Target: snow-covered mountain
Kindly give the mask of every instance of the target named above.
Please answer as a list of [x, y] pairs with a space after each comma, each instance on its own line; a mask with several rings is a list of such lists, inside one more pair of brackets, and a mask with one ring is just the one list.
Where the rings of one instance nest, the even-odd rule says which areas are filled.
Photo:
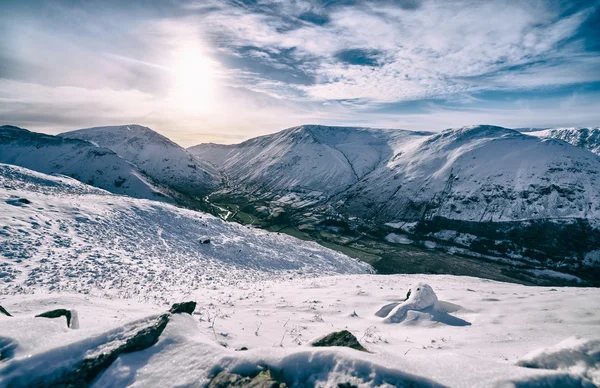
[[[436, 133], [315, 126], [296, 127], [231, 146], [200, 145], [189, 150], [218, 167], [228, 178], [230, 189], [221, 191], [221, 197], [245, 195], [255, 215], [289, 214], [285, 219], [301, 226], [311, 222], [331, 218], [376, 229], [377, 234], [393, 230], [435, 240], [442, 244], [458, 244], [461, 248], [476, 249], [482, 254], [521, 256], [524, 246], [538, 261], [546, 254], [558, 260], [576, 257], [582, 260], [585, 255], [600, 248], [600, 238], [597, 227], [600, 216], [600, 158], [588, 151], [555, 139], [542, 139], [502, 127], [482, 125], [444, 130]], [[570, 244], [556, 242], [568, 236], [578, 243]], [[523, 239], [516, 235], [531, 233], [538, 239]], [[544, 233], [534, 232], [544, 228]]]
[[220, 175], [208, 164], [195, 157], [186, 150], [165, 137], [150, 129], [139, 125], [124, 125], [122, 126], [111, 126], [83, 129], [62, 133], [60, 137], [81, 139], [111, 150], [134, 165], [157, 182], [183, 193], [196, 196], [203, 195], [216, 188], [220, 183]]
[[586, 149], [600, 156], [600, 128], [596, 127], [592, 127], [588, 128], [555, 128], [529, 132], [526, 134], [542, 138], [550, 138], [559, 139], [578, 147]]
[[165, 200], [165, 195], [131, 164], [107, 148], [98, 147], [86, 141], [75, 139], [69, 139], [37, 133], [13, 126], [0, 126], [0, 162], [16, 165], [48, 174], [61, 174], [73, 177], [78, 180], [112, 192], [142, 198]]
[[306, 125], [289, 129], [281, 132], [252, 139], [236, 145], [203, 144], [189, 148], [190, 152], [209, 162], [225, 173], [230, 183], [242, 185], [253, 190], [264, 191], [287, 191], [318, 192], [327, 196], [341, 192], [359, 181], [379, 167], [392, 156], [391, 144], [423, 138], [427, 133], [392, 130], [381, 130], [366, 128], [342, 127], [329, 127], [314, 125]]
[[385, 222], [405, 220], [413, 221], [436, 216], [467, 221], [518, 221], [528, 219], [568, 218], [598, 218], [600, 214], [600, 183], [595, 178], [595, 172], [600, 170], [600, 160], [592, 154], [556, 141], [537, 139], [506, 128], [490, 126], [477, 126], [446, 130], [438, 134], [397, 130], [382, 130], [312, 126], [301, 126], [229, 146], [201, 145], [190, 148], [191, 152], [219, 167], [233, 183], [276, 195], [286, 191], [310, 192], [317, 191], [328, 197], [334, 196], [336, 207], [352, 214]]
[[350, 213], [383, 221], [414, 221], [436, 217], [472, 222], [493, 221], [516, 221], [540, 219], [567, 219], [571, 218], [600, 219], [600, 182], [595, 177], [600, 168], [600, 159], [591, 153], [558, 141], [531, 137], [509, 129], [490, 126], [476, 126], [448, 130], [413, 142], [404, 142], [394, 146], [394, 156], [379, 168], [342, 194], [343, 204], [339, 207]]

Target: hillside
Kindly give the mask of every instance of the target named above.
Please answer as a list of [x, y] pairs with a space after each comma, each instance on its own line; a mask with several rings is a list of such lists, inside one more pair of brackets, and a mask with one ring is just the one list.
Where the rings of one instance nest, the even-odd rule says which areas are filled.
[[127, 292], [138, 298], [147, 299], [162, 298], [164, 293], [184, 295], [189, 289], [212, 284], [232, 284], [269, 279], [344, 273], [362, 273], [370, 271], [369, 266], [313, 243], [303, 242], [285, 235], [270, 234], [262, 230], [225, 222], [208, 214], [183, 209], [163, 203], [112, 195], [65, 177], [53, 177], [18, 167], [1, 164], [0, 169], [0, 224], [4, 225], [0, 233], [0, 247], [4, 295], [17, 291], [32, 292], [36, 290], [73, 291], [99, 295]]

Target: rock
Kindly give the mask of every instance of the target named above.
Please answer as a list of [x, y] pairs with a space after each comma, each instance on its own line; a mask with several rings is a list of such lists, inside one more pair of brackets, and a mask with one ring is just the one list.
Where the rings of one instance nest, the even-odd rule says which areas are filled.
[[12, 317], [12, 315], [4, 308], [0, 305], [0, 312], [9, 317]]
[[66, 309], [55, 309], [57, 310], [52, 310], [35, 316], [35, 317], [54, 318], [58, 318], [64, 316], [66, 317], [67, 325], [67, 327], [71, 327], [71, 323], [72, 315], [71, 311]]
[[284, 383], [274, 380], [269, 369], [267, 369], [262, 371], [258, 374], [252, 377], [250, 376], [244, 376], [237, 374], [224, 371], [221, 372], [214, 377], [209, 384], [208, 388], [244, 387], [253, 388], [285, 388], [288, 386]]
[[175, 314], [186, 313], [191, 315], [194, 311], [196, 307], [196, 302], [192, 301], [187, 302], [177, 303], [176, 303], [172, 305], [171, 309], [169, 311], [170, 313]]
[[203, 244], [209, 244], [211, 242], [210, 238], [206, 237], [201, 237], [199, 240], [200, 243]]
[[366, 351], [368, 350], [364, 348], [353, 334], [346, 330], [341, 331], [332, 333], [328, 335], [316, 342], [311, 345], [314, 347], [326, 347], [330, 346], [343, 347], [348, 347], [356, 350], [368, 352]]
[[94, 356], [86, 358], [77, 364], [73, 369], [58, 376], [58, 379], [54, 381], [48, 381], [46, 376], [43, 380], [42, 386], [79, 387], [90, 386], [97, 376], [105, 370], [122, 354], [130, 353], [144, 350], [152, 346], [157, 343], [160, 336], [169, 322], [169, 314], [162, 314], [154, 324], [140, 330], [133, 336], [127, 339], [125, 343], [111, 349], [110, 343], [105, 345], [109, 350], [100, 352]]

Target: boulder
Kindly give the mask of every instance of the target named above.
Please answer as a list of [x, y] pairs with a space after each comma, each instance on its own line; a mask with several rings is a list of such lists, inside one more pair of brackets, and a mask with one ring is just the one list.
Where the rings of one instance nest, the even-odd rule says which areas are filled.
[[347, 330], [343, 330], [341, 331], [332, 333], [313, 343], [312, 346], [315, 347], [327, 347], [331, 346], [340, 347], [348, 347], [356, 350], [363, 351], [367, 352], [367, 349], [362, 346], [354, 335]]
[[237, 374], [224, 371], [221, 372], [214, 377], [209, 384], [208, 388], [244, 387], [253, 388], [286, 388], [287, 386], [285, 383], [279, 382], [273, 378], [269, 369], [267, 369], [254, 376], [244, 376]]
[[61, 309], [57, 309], [53, 310], [35, 316], [35, 317], [52, 318], [59, 318], [63, 316], [66, 318], [67, 323], [67, 327], [74, 329], [79, 329], [79, 323], [76, 311], [74, 310]]
[[194, 311], [196, 307], [196, 302], [192, 301], [187, 302], [177, 303], [176, 303], [172, 305], [171, 309], [168, 311], [172, 314], [175, 314], [186, 313], [191, 315]]

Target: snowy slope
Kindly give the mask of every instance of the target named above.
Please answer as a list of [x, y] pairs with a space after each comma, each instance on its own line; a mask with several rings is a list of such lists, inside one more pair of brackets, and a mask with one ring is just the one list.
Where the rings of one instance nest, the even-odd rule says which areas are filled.
[[[597, 220], [600, 216], [600, 182], [595, 178], [600, 168], [600, 159], [591, 153], [556, 140], [534, 138], [506, 128], [487, 126], [474, 126], [447, 130], [417, 142], [401, 144], [395, 150], [395, 156], [385, 164], [341, 196], [342, 200], [348, 198], [343, 206], [348, 212], [366, 217], [375, 217], [380, 220], [417, 220], [436, 216], [463, 221], [516, 221], [536, 219], [557, 219], [580, 218]], [[370, 203], [373, 207], [365, 208], [364, 203]]]
[[226, 174], [231, 184], [240, 184], [252, 190], [268, 192], [287, 191], [318, 192], [328, 196], [344, 190], [370, 173], [391, 156], [390, 143], [426, 135], [422, 133], [412, 133], [407, 131], [379, 130], [367, 128], [343, 127], [330, 127], [314, 125], [305, 125], [288, 129], [281, 132], [252, 139], [237, 145], [226, 146], [211, 144], [203, 144], [189, 148], [190, 152], [211, 163]]
[[136, 165], [140, 170], [160, 183], [187, 194], [202, 195], [215, 188], [220, 182], [219, 174], [208, 164], [196, 158], [184, 149], [165, 137], [150, 129], [139, 125], [125, 125], [121, 126], [112, 126], [83, 129], [60, 134], [61, 137], [82, 139], [112, 150], [124, 159]]
[[586, 149], [600, 156], [600, 128], [596, 127], [597, 128], [558, 128], [527, 132], [528, 135], [544, 138], [550, 138], [559, 139], [578, 147]]
[[[369, 266], [313, 243], [300, 241], [285, 235], [271, 234], [261, 230], [225, 222], [207, 214], [183, 209], [162, 203], [112, 195], [65, 177], [55, 178], [10, 165], [0, 165], [0, 269], [2, 284], [0, 294], [19, 292], [32, 292], [39, 289], [58, 291], [73, 291], [99, 295], [116, 295], [159, 300], [186, 293], [201, 286], [218, 285], [315, 275], [369, 272]], [[201, 244], [203, 239], [211, 239], [209, 244]]]
[[49, 174], [63, 174], [73, 177], [82, 182], [99, 187], [114, 193], [127, 195], [135, 197], [161, 200], [166, 198], [145, 176], [138, 171], [128, 162], [107, 148], [98, 147], [86, 141], [64, 138], [37, 133], [13, 126], [0, 126], [0, 163], [6, 163], [20, 166], [37, 171]]
[[[122, 355], [95, 380], [94, 387], [136, 387], [207, 386], [211, 378], [222, 370], [243, 374], [255, 374], [262, 368], [269, 368], [290, 387], [336, 387], [340, 386], [382, 387], [593, 387], [600, 383], [598, 324], [600, 317], [600, 294], [594, 289], [528, 287], [465, 277], [426, 275], [354, 275], [249, 284], [239, 287], [207, 287], [189, 291], [184, 299], [198, 302], [194, 315], [173, 316], [156, 344], [145, 350]], [[110, 349], [111, 341], [120, 342], [168, 309], [168, 305], [145, 304], [131, 299], [120, 300], [61, 293], [37, 294], [0, 296], [0, 302], [14, 317], [0, 316], [0, 336], [6, 344], [15, 346], [10, 359], [0, 364], [0, 385], [25, 384], [40, 376], [52, 376], [51, 371], [74, 363], [86, 354], [100, 353], [96, 349]], [[400, 323], [387, 323], [374, 312], [391, 302], [401, 302], [410, 287], [414, 295], [417, 282], [428, 283], [437, 295], [436, 315], [423, 308], [409, 311], [406, 320]], [[310, 343], [329, 333], [344, 329], [350, 331], [370, 353], [339, 347], [309, 347]], [[64, 319], [32, 318], [36, 314], [59, 307], [76, 309], [81, 329], [67, 329]], [[180, 297], [171, 297], [170, 301], [179, 302]]]

